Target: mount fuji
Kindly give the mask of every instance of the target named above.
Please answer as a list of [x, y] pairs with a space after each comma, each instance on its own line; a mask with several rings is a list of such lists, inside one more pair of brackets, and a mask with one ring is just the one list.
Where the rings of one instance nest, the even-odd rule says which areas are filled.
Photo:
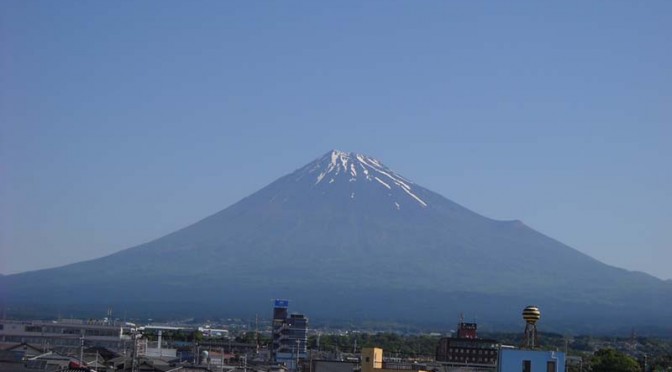
[[269, 312], [270, 298], [288, 298], [310, 316], [320, 319], [395, 320], [448, 325], [461, 312], [476, 316], [482, 324], [511, 329], [520, 326], [520, 310], [531, 303], [539, 306], [548, 329], [568, 331], [629, 331], [632, 327], [671, 330], [672, 322], [672, 284], [640, 272], [632, 272], [607, 265], [538, 232], [519, 221], [499, 221], [484, 217], [403, 177], [372, 157], [333, 150], [225, 209], [194, 224], [150, 242], [102, 258], [55, 268], [0, 277], [0, 291], [7, 313], [101, 311], [109, 307], [131, 313], [172, 316], [188, 314], [210, 316]]

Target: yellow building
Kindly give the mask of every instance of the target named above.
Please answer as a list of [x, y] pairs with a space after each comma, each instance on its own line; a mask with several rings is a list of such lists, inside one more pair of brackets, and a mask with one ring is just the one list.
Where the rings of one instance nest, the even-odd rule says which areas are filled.
[[383, 362], [383, 349], [379, 348], [363, 348], [361, 351], [361, 372], [397, 372], [401, 370], [423, 372], [428, 372], [419, 365], [411, 363], [389, 362]]

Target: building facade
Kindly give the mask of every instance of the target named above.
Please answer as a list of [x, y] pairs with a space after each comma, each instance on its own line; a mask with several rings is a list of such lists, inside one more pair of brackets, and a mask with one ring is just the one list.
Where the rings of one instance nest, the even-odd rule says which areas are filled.
[[77, 347], [83, 344], [87, 347], [100, 346], [115, 349], [123, 349], [125, 345], [130, 343], [130, 337], [126, 336], [130, 328], [124, 324], [106, 321], [86, 321], [75, 319], [68, 320], [48, 321], [18, 321], [4, 320], [0, 321], [0, 343], [5, 344], [27, 343], [45, 349], [50, 349], [54, 347]]
[[445, 365], [454, 366], [488, 367], [494, 369], [497, 365], [499, 345], [496, 340], [478, 338], [477, 331], [477, 323], [471, 323], [459, 322], [458, 329], [456, 337], [447, 337], [440, 339], [436, 352], [435, 360]]
[[273, 361], [284, 364], [291, 370], [296, 370], [299, 362], [306, 359], [307, 355], [307, 338], [308, 320], [303, 314], [294, 314], [288, 315], [288, 300], [275, 300], [274, 304], [272, 325], [273, 341], [271, 355]]
[[564, 372], [566, 362], [564, 352], [552, 351], [529, 350], [519, 349], [509, 349], [501, 348], [499, 358], [498, 371], [503, 372], [513, 371], [532, 372]]
[[379, 348], [363, 348], [361, 351], [361, 372], [397, 372], [401, 371], [416, 372], [426, 372], [426, 366], [415, 363], [404, 363], [396, 361], [386, 362], [383, 357], [383, 349]]

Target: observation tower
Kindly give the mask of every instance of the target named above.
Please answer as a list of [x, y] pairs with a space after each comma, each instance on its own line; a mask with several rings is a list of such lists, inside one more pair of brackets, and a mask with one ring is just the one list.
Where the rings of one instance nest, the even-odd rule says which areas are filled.
[[525, 334], [525, 346], [529, 348], [535, 348], [537, 341], [537, 333], [536, 324], [539, 320], [541, 316], [541, 313], [538, 307], [534, 306], [528, 306], [523, 310], [522, 315], [523, 319], [526, 321]]

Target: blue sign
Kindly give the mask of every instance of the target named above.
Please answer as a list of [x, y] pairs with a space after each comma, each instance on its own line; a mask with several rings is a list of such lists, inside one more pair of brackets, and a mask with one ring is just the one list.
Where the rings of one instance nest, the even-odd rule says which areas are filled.
[[288, 308], [288, 305], [289, 301], [287, 300], [276, 299], [274, 302], [274, 307], [277, 308]]

